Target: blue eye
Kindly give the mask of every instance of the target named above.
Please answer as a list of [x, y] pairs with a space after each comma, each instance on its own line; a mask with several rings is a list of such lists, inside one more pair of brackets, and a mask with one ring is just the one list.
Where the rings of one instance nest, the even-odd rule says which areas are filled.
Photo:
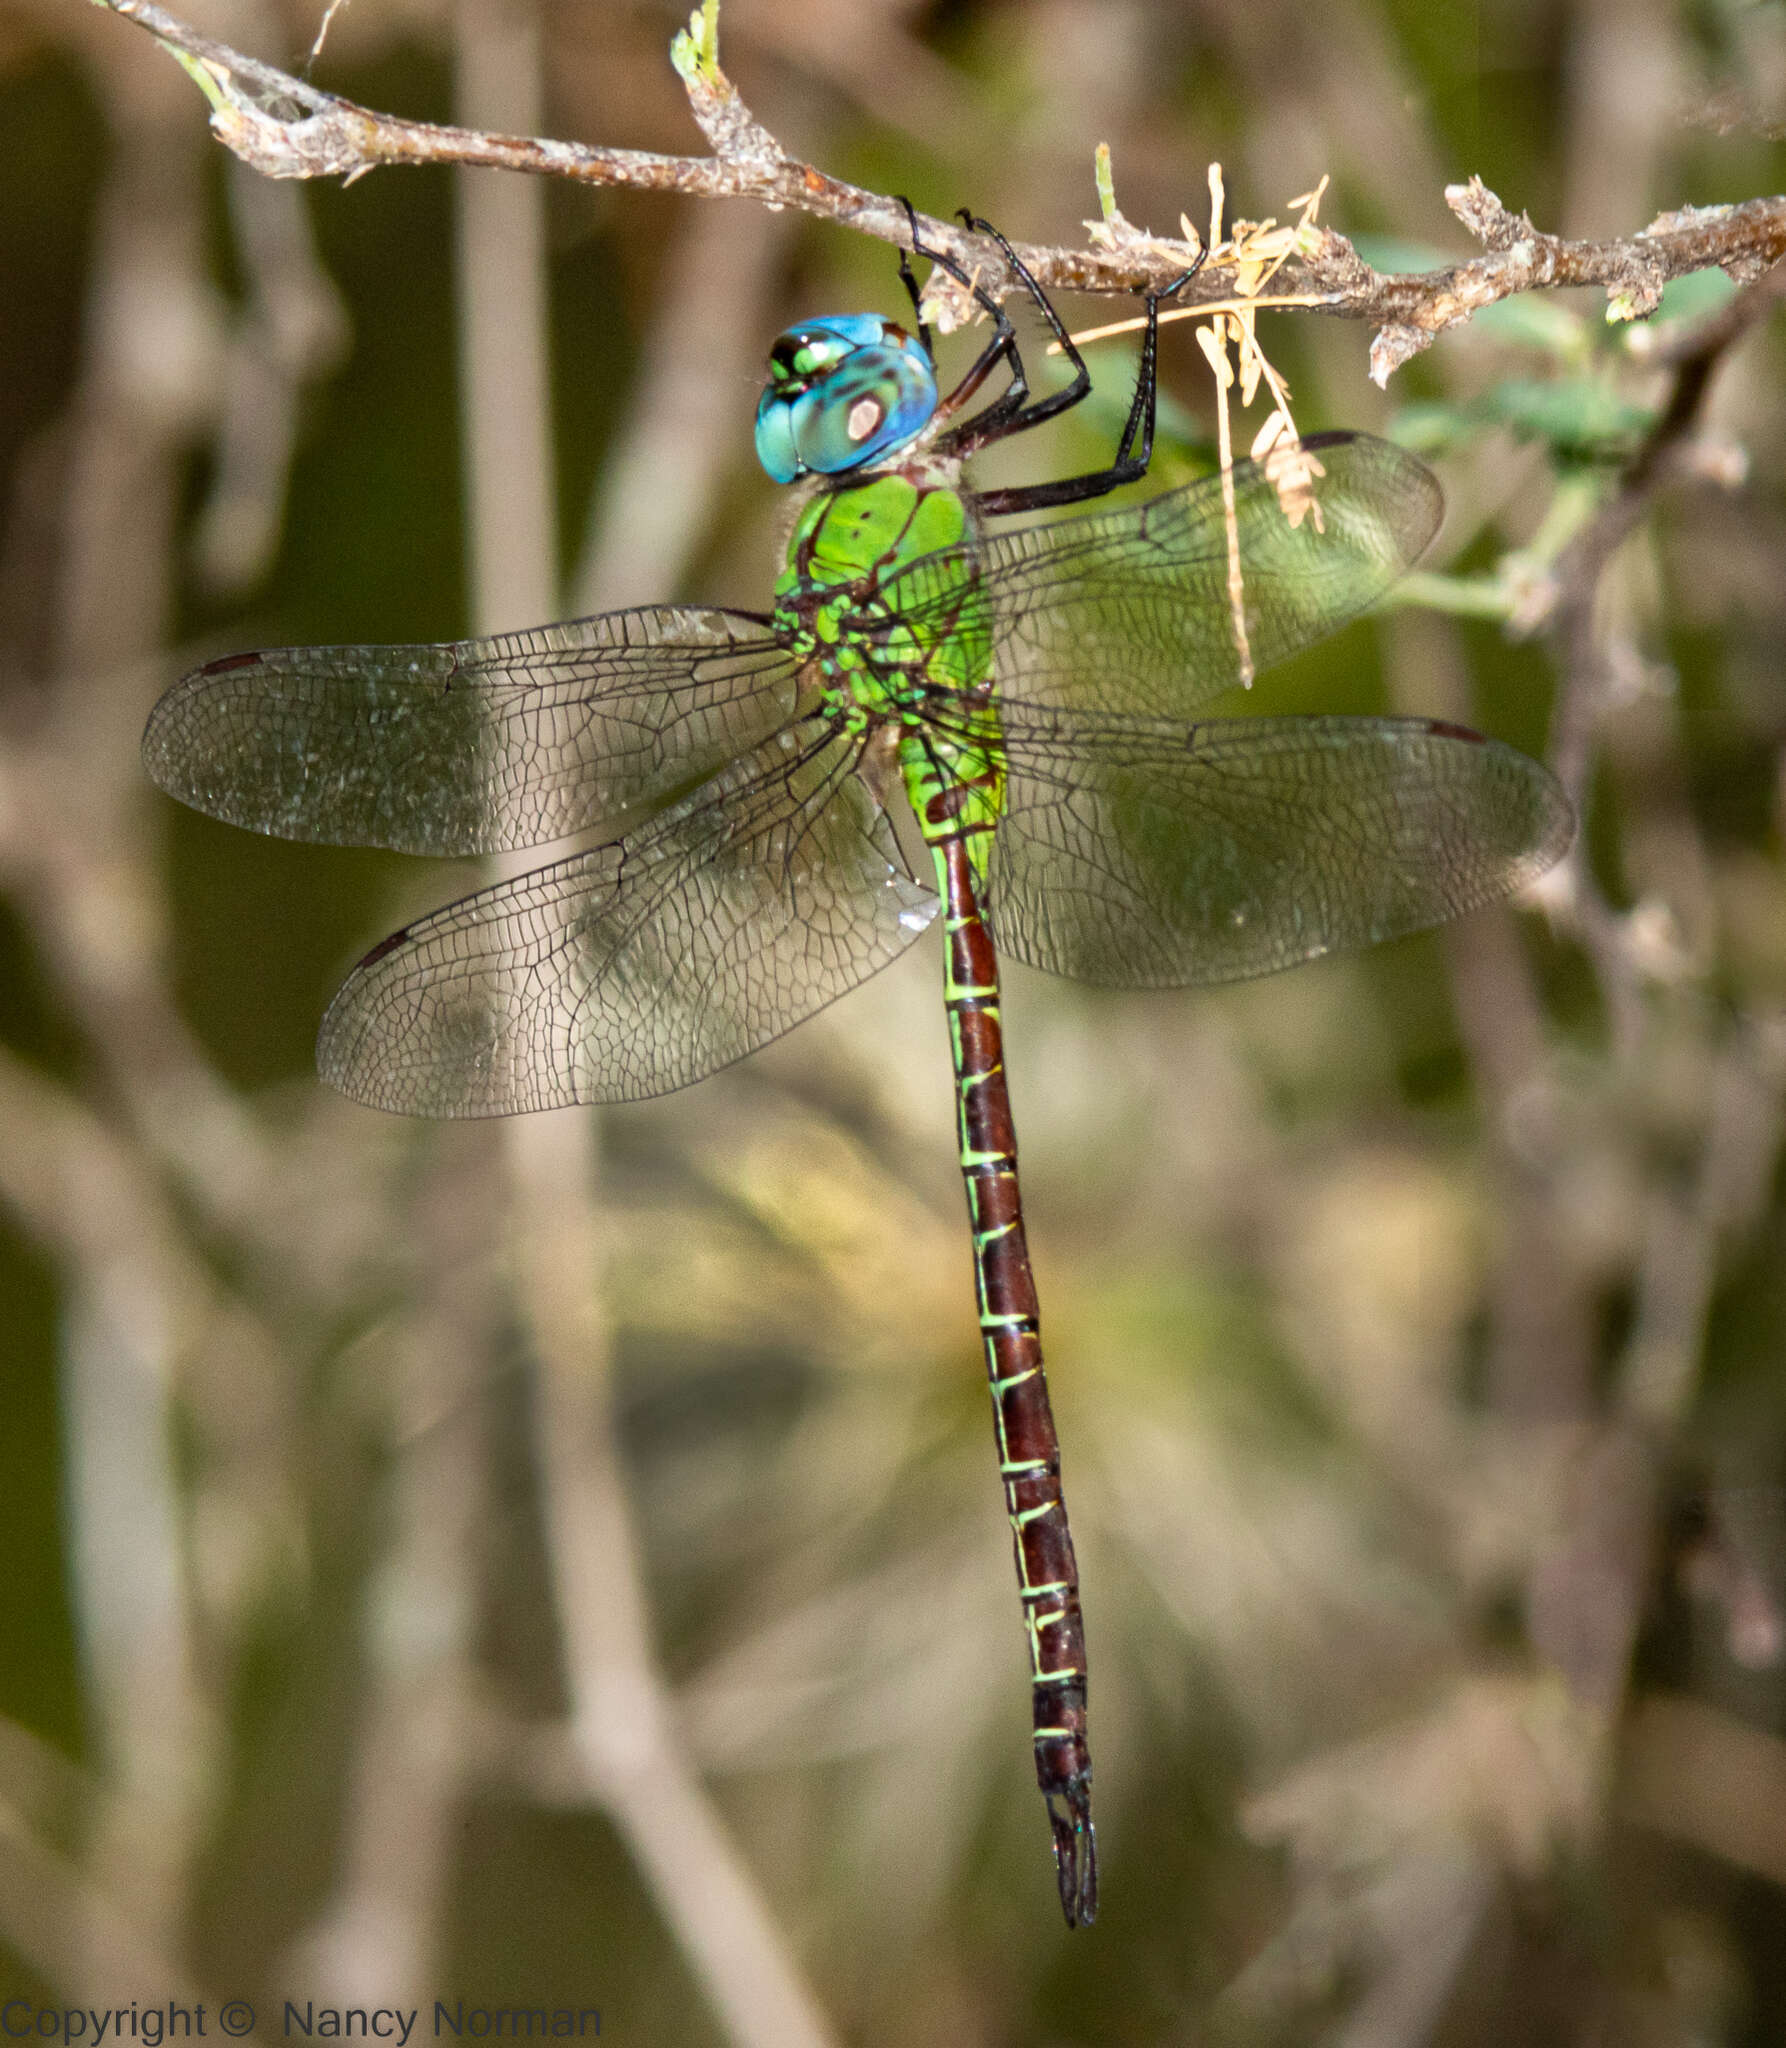
[[758, 406], [755, 435], [758, 458], [775, 482], [789, 483], [808, 471], [831, 475], [870, 463], [915, 439], [930, 419], [938, 402], [934, 370], [920, 342], [889, 320], [865, 314], [827, 317], [793, 326], [778, 337], [770, 352], [769, 378]]

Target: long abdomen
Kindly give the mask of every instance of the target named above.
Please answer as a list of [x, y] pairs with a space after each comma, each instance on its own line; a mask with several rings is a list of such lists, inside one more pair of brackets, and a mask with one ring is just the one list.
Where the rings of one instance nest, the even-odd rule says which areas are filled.
[[1085, 1645], [1075, 1557], [1060, 1480], [1059, 1447], [1043, 1370], [1037, 1298], [1025, 1239], [1016, 1163], [1016, 1142], [1003, 1061], [996, 954], [979, 909], [971, 841], [993, 828], [987, 818], [963, 819], [977, 808], [960, 788], [933, 792], [923, 811], [946, 913], [946, 1002], [955, 1068], [960, 1156], [973, 1234], [977, 1293], [999, 1455], [1032, 1667], [1033, 1735], [1038, 1782], [1049, 1807], [1062, 1906], [1070, 1926], [1091, 1922], [1098, 1902], [1095, 1839], [1091, 1816]]

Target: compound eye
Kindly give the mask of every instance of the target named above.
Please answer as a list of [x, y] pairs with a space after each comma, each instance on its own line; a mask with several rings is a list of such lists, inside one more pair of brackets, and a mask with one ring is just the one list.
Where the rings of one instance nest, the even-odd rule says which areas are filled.
[[870, 315], [852, 315], [804, 324], [779, 336], [770, 353], [770, 378], [759, 403], [756, 430], [758, 458], [776, 481], [791, 481], [801, 473], [837, 474], [877, 460], [912, 441], [929, 421], [937, 402], [934, 371], [922, 346], [895, 323]]
[[804, 352], [803, 347], [796, 336], [790, 333], [779, 336], [771, 347], [768, 358], [769, 384], [773, 386], [784, 383], [800, 375], [799, 365]]
[[811, 328], [799, 328], [783, 333], [772, 347], [769, 359], [771, 385], [804, 387], [833, 367], [854, 345], [828, 332]]

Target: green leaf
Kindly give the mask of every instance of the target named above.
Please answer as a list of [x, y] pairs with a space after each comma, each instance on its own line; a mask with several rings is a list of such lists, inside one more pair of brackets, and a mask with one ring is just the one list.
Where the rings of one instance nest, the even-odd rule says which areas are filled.
[[1521, 439], [1542, 441], [1569, 458], [1600, 457], [1627, 449], [1651, 424], [1652, 412], [1625, 399], [1600, 382], [1582, 377], [1559, 381], [1505, 380], [1476, 402], [1476, 410], [1485, 421], [1505, 427]]

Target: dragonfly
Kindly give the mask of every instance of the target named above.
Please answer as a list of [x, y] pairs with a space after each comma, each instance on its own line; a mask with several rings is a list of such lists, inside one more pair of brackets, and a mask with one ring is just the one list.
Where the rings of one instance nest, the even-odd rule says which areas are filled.
[[801, 494], [768, 611], [653, 605], [452, 644], [285, 649], [229, 655], [187, 674], [153, 709], [143, 744], [149, 776], [176, 799], [232, 824], [290, 839], [448, 856], [510, 852], [582, 835], [589, 844], [414, 921], [367, 953], [327, 1008], [317, 1047], [321, 1076], [366, 1105], [455, 1119], [645, 1098], [692, 1084], [763, 1046], [891, 963], [941, 917], [946, 1011], [979, 1321], [1030, 1669], [1034, 1757], [1067, 1925], [1091, 1923], [1099, 1905], [1084, 1622], [1023, 1217], [1000, 1017], [999, 957], [1118, 990], [1224, 983], [1428, 927], [1512, 894], [1560, 858], [1574, 831], [1569, 803], [1545, 767], [1508, 746], [1445, 721], [1414, 717], [1202, 717], [1205, 706], [1373, 605], [1437, 531], [1442, 494], [1418, 459], [1367, 435], [1315, 435], [1295, 446], [1297, 488], [1269, 457], [1112, 511], [993, 525], [1107, 495], [1147, 473], [1155, 430], [1158, 292], [1148, 296], [1136, 388], [1111, 462], [1088, 474], [976, 491], [965, 479], [968, 457], [1065, 414], [1092, 390], [1090, 372], [1046, 294], [1000, 233], [974, 215], [1073, 373], [1053, 392], [1032, 394], [1015, 324], [974, 272], [924, 241], [908, 204], [911, 251], [956, 279], [991, 324], [990, 337], [947, 397], [909, 253], [898, 259], [917, 332], [872, 312], [806, 319], [775, 339], [754, 428], [763, 468]]

